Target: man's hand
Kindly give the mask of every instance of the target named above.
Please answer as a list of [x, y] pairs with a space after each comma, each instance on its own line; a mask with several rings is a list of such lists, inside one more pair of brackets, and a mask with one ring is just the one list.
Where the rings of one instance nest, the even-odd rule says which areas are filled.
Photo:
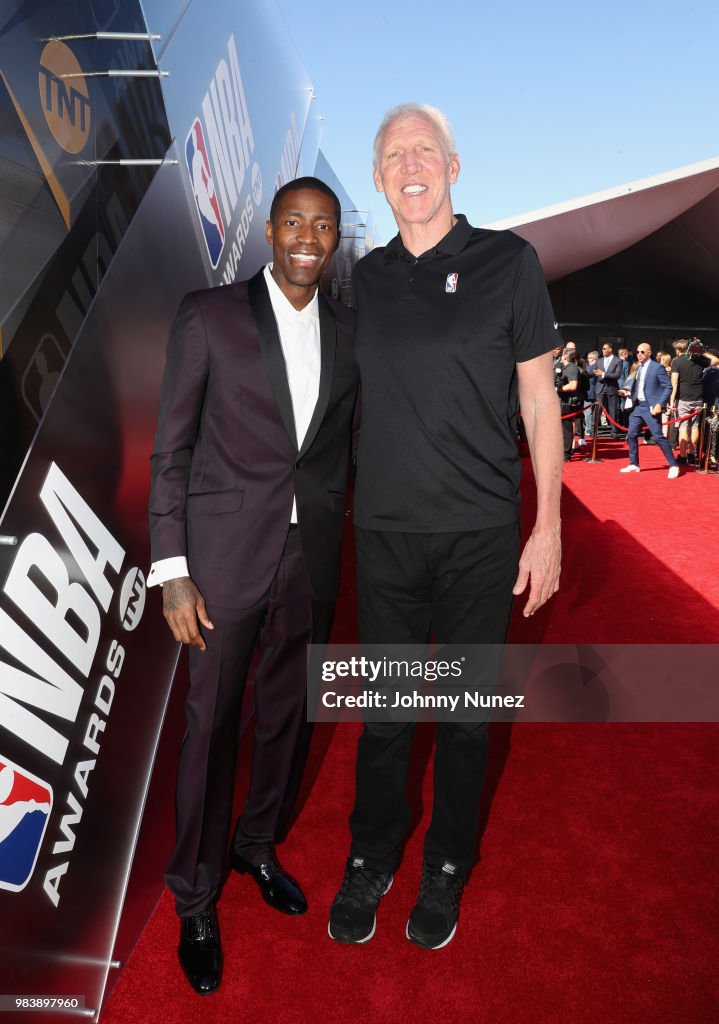
[[551, 529], [535, 529], [529, 538], [520, 557], [518, 575], [513, 590], [515, 596], [522, 595], [531, 579], [529, 596], [523, 612], [524, 617], [529, 617], [539, 608], [558, 590], [561, 565], [561, 536], [559, 526]]
[[662, 411], [662, 406], [660, 403], [656, 403], [651, 409], [652, 414], [655, 416], [661, 415]]
[[180, 642], [199, 647], [204, 653], [206, 645], [199, 628], [198, 622], [211, 631], [214, 627], [207, 613], [204, 599], [190, 577], [186, 576], [165, 581], [162, 586], [163, 596], [163, 613], [175, 639]]

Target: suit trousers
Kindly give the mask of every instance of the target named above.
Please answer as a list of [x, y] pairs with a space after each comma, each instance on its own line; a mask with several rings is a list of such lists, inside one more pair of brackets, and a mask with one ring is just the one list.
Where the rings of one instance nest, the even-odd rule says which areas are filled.
[[[433, 631], [437, 644], [504, 644], [512, 608], [512, 589], [516, 578], [519, 541], [518, 522], [507, 525], [470, 532], [438, 533], [407, 533], [356, 529], [358, 610], [360, 641], [364, 644], [425, 644]], [[355, 804], [350, 819], [352, 856], [363, 857], [375, 870], [394, 871], [398, 864], [410, 817], [406, 788], [414, 723], [366, 722], [358, 745]], [[433, 815], [424, 842], [424, 862], [440, 865], [450, 860], [465, 879], [474, 863], [481, 791], [487, 763], [488, 729], [486, 722], [439, 722], [435, 736]]]
[[619, 437], [620, 433], [619, 428], [614, 424], [619, 422], [619, 395], [604, 392], [599, 396], [601, 404], [608, 416], [608, 425], [610, 429], [612, 437]]
[[255, 726], [249, 790], [233, 841], [234, 850], [255, 865], [266, 861], [272, 843], [283, 835], [297, 794], [309, 747], [311, 728], [306, 719], [306, 671], [308, 643], [325, 643], [330, 634], [334, 605], [320, 604], [314, 598], [305, 567], [298, 529], [291, 528], [271, 586], [259, 602], [247, 609], [232, 610], [206, 603], [215, 630], [204, 630], [207, 651], [190, 648], [190, 687], [185, 705], [186, 731], [180, 751], [176, 795], [177, 840], [164, 876], [181, 917], [194, 915], [216, 902], [224, 879], [233, 798], [240, 717], [247, 673], [256, 643], [262, 658], [255, 676]]
[[639, 465], [638, 444], [638, 435], [647, 426], [655, 442], [660, 448], [669, 466], [677, 465], [670, 443], [663, 435], [661, 425], [661, 415], [657, 416], [653, 415], [647, 400], [636, 402], [629, 415], [628, 445], [629, 449], [629, 463], [635, 465]]

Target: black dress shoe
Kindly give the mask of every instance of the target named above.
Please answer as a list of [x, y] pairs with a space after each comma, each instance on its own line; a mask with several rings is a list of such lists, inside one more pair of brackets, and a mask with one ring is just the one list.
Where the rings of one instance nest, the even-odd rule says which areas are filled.
[[307, 909], [307, 902], [297, 882], [286, 874], [272, 858], [259, 865], [254, 865], [232, 851], [231, 856], [231, 867], [238, 872], [249, 874], [257, 884], [263, 899], [273, 908], [283, 913], [294, 916], [305, 913]]
[[188, 918], [182, 918], [178, 956], [185, 975], [195, 991], [201, 994], [209, 994], [219, 987], [222, 975], [223, 959], [216, 910], [214, 906]]

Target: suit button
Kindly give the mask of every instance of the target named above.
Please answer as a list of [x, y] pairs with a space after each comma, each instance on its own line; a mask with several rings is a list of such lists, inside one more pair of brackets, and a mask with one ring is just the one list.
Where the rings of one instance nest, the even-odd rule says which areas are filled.
[[302, 468], [304, 463], [303, 459], [296, 462], [295, 467], [297, 469]]

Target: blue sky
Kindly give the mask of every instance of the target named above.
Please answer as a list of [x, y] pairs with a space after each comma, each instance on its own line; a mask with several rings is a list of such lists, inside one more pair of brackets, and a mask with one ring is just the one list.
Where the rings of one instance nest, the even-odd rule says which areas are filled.
[[430, 103], [444, 109], [454, 127], [462, 168], [454, 193], [454, 208], [478, 225], [719, 155], [719, 60], [719, 1], [615, 0], [593, 3], [541, 0], [476, 0], [391, 2], [332, 0], [277, 0], [315, 88], [317, 110], [325, 117], [322, 150], [359, 208], [371, 207], [386, 241], [397, 230], [383, 197], [375, 193], [371, 178], [371, 147], [374, 133], [386, 109], [406, 100]]

